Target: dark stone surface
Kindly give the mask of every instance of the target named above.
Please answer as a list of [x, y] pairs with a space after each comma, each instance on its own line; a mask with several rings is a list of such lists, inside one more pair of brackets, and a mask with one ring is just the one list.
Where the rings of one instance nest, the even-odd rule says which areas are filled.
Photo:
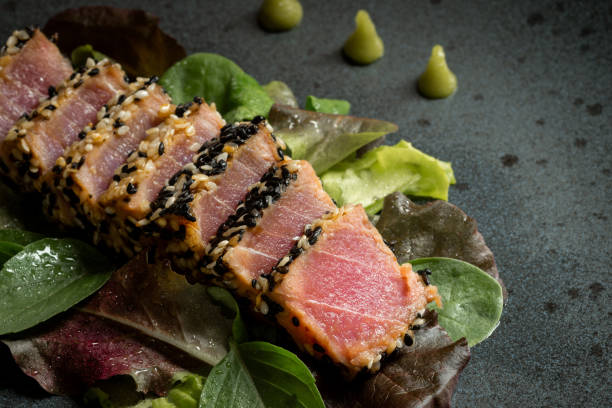
[[[140, 2], [126, 0], [108, 2], [123, 7], [143, 7], [161, 17], [162, 27], [184, 44], [188, 52], [213, 50], [234, 60], [262, 83], [275, 79], [287, 81], [303, 104], [307, 95], [350, 99], [354, 114], [395, 121], [401, 129], [390, 141], [404, 138], [431, 155], [452, 161], [459, 184], [451, 189], [450, 200], [479, 221], [481, 231], [494, 253], [510, 295], [499, 327], [491, 338], [473, 349], [473, 358], [461, 377], [454, 401], [455, 407], [587, 407], [612, 406], [610, 387], [610, 275], [612, 217], [612, 5], [602, 1], [475, 1], [471, 2], [443, 1], [327, 2], [304, 1], [304, 20], [299, 28], [284, 34], [268, 34], [259, 29], [255, 19], [258, 1], [197, 2], [193, 1]], [[353, 28], [353, 17], [359, 6], [369, 10], [385, 43], [385, 58], [368, 67], [347, 65], [340, 53], [342, 44]], [[425, 65], [433, 44], [444, 45], [449, 63], [459, 79], [459, 92], [448, 100], [425, 101], [415, 90], [415, 81]], [[70, 400], [50, 399], [20, 377], [3, 348], [1, 357], [0, 406], [72, 407]], [[0, 38], [6, 38], [15, 27], [43, 23], [56, 11], [86, 3], [81, 1], [32, 2], [0, 0]]]

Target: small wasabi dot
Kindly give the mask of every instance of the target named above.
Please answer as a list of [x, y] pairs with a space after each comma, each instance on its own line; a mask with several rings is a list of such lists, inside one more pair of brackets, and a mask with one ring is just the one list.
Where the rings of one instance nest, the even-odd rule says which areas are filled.
[[302, 18], [303, 12], [301, 4], [298, 0], [264, 0], [264, 1], [259, 11], [259, 21], [262, 27], [269, 31], [284, 31], [292, 29], [300, 23]]
[[366, 65], [374, 62], [382, 57], [384, 53], [384, 45], [381, 38], [377, 34], [376, 29], [367, 11], [363, 10], [359, 10], [355, 18], [356, 29], [347, 40], [344, 45], [343, 50], [346, 56], [356, 63]]
[[446, 98], [455, 92], [457, 88], [457, 79], [454, 73], [448, 67], [443, 48], [439, 45], [435, 45], [432, 50], [432, 53], [427, 66], [425, 70], [418, 80], [418, 88], [421, 94], [427, 98], [436, 99]]

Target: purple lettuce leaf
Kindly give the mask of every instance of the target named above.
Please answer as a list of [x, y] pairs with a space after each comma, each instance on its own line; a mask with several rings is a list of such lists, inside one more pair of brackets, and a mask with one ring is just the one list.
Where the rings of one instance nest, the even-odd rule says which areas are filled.
[[376, 226], [385, 240], [396, 255], [401, 264], [417, 258], [438, 257], [445, 257], [457, 259], [470, 263], [480, 268], [498, 281], [502, 287], [506, 299], [506, 290], [500, 277], [492, 251], [487, 246], [483, 237], [477, 229], [477, 222], [454, 205], [444, 201], [435, 201], [420, 205], [413, 202], [401, 193], [393, 193], [385, 198], [383, 210]]
[[426, 323], [414, 332], [415, 337], [413, 345], [403, 347], [386, 358], [380, 371], [374, 375], [356, 379], [350, 383], [346, 383], [331, 370], [326, 369], [316, 364], [312, 366], [319, 389], [328, 408], [431, 408], [450, 407], [451, 399], [460, 374], [470, 359], [470, 351], [465, 338], [454, 342], [438, 324], [435, 311], [427, 311], [424, 316]]
[[98, 381], [118, 375], [129, 375], [134, 379], [138, 391], [145, 393], [152, 392], [162, 395], [168, 390], [173, 374], [182, 371], [197, 371], [207, 365], [215, 365], [227, 353], [226, 342], [231, 330], [231, 322], [223, 317], [218, 307], [211, 303], [203, 286], [192, 286], [166, 266], [148, 266], [142, 255], [115, 272], [110, 281], [95, 295], [76, 310], [60, 316], [32, 330], [2, 340], [9, 348], [16, 362], [25, 373], [33, 378], [47, 391], [54, 394], [77, 394]]
[[135, 76], [161, 76], [169, 67], [186, 56], [184, 48], [173, 38], [161, 30], [159, 26], [159, 18], [143, 10], [124, 9], [107, 6], [88, 6], [79, 8], [65, 10], [52, 17], [46, 24], [43, 30], [47, 35], [58, 34], [58, 46], [63, 53], [69, 55], [75, 48], [87, 44], [91, 45], [93, 49], [110, 57], [121, 64], [128, 74]]

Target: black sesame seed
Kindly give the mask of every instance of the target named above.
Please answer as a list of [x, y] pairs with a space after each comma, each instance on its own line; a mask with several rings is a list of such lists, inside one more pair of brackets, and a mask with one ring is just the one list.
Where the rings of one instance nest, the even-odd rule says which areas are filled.
[[81, 79], [77, 81], [73, 86], [74, 89], [76, 89], [80, 87], [83, 83], [83, 80]]
[[251, 122], [254, 124], [258, 124], [264, 121], [266, 119], [263, 116], [259, 115], [253, 118]]
[[257, 280], [256, 279], [252, 279], [251, 284], [252, 288], [256, 288], [257, 282]]
[[313, 349], [318, 352], [321, 353], [325, 353], [325, 349], [317, 343], [314, 343], [313, 345]]
[[294, 316], [293, 318], [292, 316], [292, 322], [295, 327], [299, 327], [300, 323], [298, 318]]
[[60, 174], [62, 171], [62, 167], [58, 165], [56, 165], [52, 168], [52, 172], [56, 174]]
[[138, 189], [137, 185], [130, 183], [129, 182], [126, 189], [127, 193], [131, 195], [136, 193]]
[[203, 103], [203, 99], [200, 97], [196, 96], [195, 98], [194, 96], [193, 102], [194, 102], [199, 105], [201, 105]]
[[98, 75], [100, 71], [99, 72], [99, 68], [95, 67], [96, 68], [92, 68], [88, 73], [89, 76], [94, 76]]
[[113, 125], [114, 128], [118, 128], [124, 125], [125, 124], [118, 119], [116, 119]]
[[48, 104], [50, 105], [47, 105], [44, 109], [52, 111], [56, 110], [58, 108], [54, 105], [52, 104]]
[[165, 150], [165, 146], [163, 142], [160, 142], [158, 148], [158, 154], [159, 156], [163, 155]]
[[53, 98], [54, 96], [58, 95], [58, 93], [55, 87], [51, 86], [49, 86], [48, 90], [48, 94], [49, 98]]
[[422, 269], [424, 270], [419, 270], [418, 269], [417, 274], [420, 275], [425, 285], [430, 285], [430, 282], [428, 276], [430, 276], [432, 273], [430, 269]]
[[114, 176], [113, 174], [113, 180], [117, 182], [118, 182], [122, 179], [121, 178], [119, 175], [115, 174]]
[[127, 96], [125, 94], [121, 94], [118, 99], [117, 103], [120, 105], [126, 100]]
[[412, 346], [414, 342], [412, 337], [408, 332], [404, 337], [404, 342], [406, 346]]

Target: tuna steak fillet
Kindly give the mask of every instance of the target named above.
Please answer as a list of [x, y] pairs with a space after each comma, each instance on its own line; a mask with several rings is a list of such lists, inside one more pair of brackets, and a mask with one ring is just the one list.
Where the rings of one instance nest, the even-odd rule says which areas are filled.
[[116, 170], [113, 181], [106, 192], [100, 197], [99, 202], [108, 217], [98, 223], [99, 227], [94, 240], [101, 238], [111, 247], [130, 256], [143, 249], [146, 239], [142, 234], [142, 227], [148, 223], [147, 215], [151, 212], [151, 205], [170, 178], [184, 166], [191, 162], [193, 156], [205, 142], [219, 136], [220, 130], [225, 123], [219, 113], [200, 98], [195, 98], [194, 102], [175, 107], [168, 118], [158, 126], [147, 130], [147, 136], [139, 145], [138, 149], [129, 156], [126, 163]]
[[[90, 126], [97, 121], [97, 112], [118, 93], [128, 89], [128, 85], [124, 79], [124, 72], [118, 64], [111, 64], [107, 59], [95, 64], [90, 60], [87, 67], [78, 72], [74, 72], [58, 89], [56, 94], [44, 101], [29, 115], [21, 119], [9, 132], [0, 149], [0, 155], [9, 168], [9, 177], [26, 191], [40, 190], [46, 173], [50, 171], [64, 151], [75, 142], [79, 140], [78, 136], [85, 126]], [[68, 163], [78, 168], [85, 162], [83, 157], [78, 163]]]
[[379, 368], [381, 357], [402, 346], [404, 337], [417, 317], [431, 300], [438, 300], [436, 288], [425, 283], [419, 275], [413, 272], [410, 264], [400, 265], [375, 228], [371, 224], [362, 206], [352, 206], [338, 209], [309, 226], [287, 257], [283, 258], [270, 277], [269, 287], [258, 308], [263, 312], [276, 312], [277, 321], [286, 329], [301, 348], [318, 358], [327, 357], [344, 368], [350, 377], [363, 369], [375, 371]]
[[282, 149], [270, 132], [263, 119], [259, 117], [250, 122], [245, 122], [226, 126], [222, 129], [220, 137], [203, 145], [191, 163], [171, 179], [153, 205], [148, 230], [157, 236], [160, 225], [164, 227], [160, 236], [171, 240], [166, 246], [166, 250], [177, 270], [186, 274], [189, 280], [196, 281], [202, 273], [207, 274], [214, 272], [205, 267], [209, 262], [205, 256], [209, 242], [214, 238], [219, 228], [235, 211], [240, 202], [247, 194], [249, 186], [257, 182], [271, 166], [282, 159]]
[[55, 87], [63, 82], [73, 72], [70, 64], [61, 54], [59, 50], [43, 33], [38, 30], [25, 29], [13, 32], [2, 49], [0, 56], [0, 142], [2, 142], [10, 129], [17, 121], [21, 115], [29, 113], [39, 105], [41, 99], [46, 97], [55, 92]]
[[251, 186], [244, 202], [239, 205], [236, 212], [223, 224], [212, 243], [209, 255], [213, 270], [239, 294], [255, 302], [257, 296], [267, 284], [267, 280], [260, 277], [270, 273], [275, 265], [289, 252], [308, 224], [322, 217], [325, 213], [333, 211], [336, 207], [331, 199], [323, 189], [320, 181], [311, 165], [305, 161], [288, 160], [270, 169], [259, 182]]
[[[103, 216], [98, 200], [102, 194], [109, 187], [116, 169], [125, 163], [126, 157], [137, 148], [141, 140], [145, 138], [147, 130], [160, 124], [170, 113], [170, 100], [161, 86], [156, 84], [156, 78], [138, 78], [135, 82], [131, 83], [127, 92], [119, 94], [98, 113], [100, 120], [95, 126], [85, 128], [79, 135], [80, 140], [72, 145], [56, 162], [48, 182], [49, 190], [45, 199], [46, 212], [64, 225], [92, 228]], [[79, 163], [84, 156], [84, 164], [77, 169], [66, 162]]]

